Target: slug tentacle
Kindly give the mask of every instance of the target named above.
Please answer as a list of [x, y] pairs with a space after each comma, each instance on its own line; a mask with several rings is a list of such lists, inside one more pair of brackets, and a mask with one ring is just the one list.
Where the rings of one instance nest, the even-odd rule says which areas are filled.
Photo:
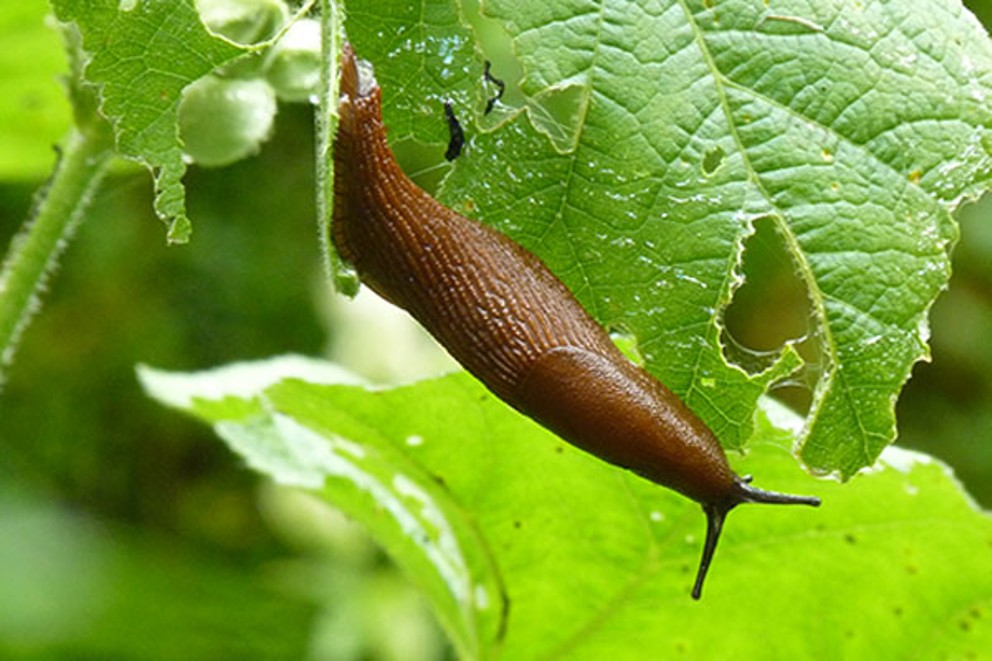
[[728, 511], [745, 502], [819, 505], [819, 499], [761, 491], [733, 472], [715, 435], [675, 394], [648, 372], [626, 359], [569, 290], [539, 258], [503, 234], [472, 221], [441, 205], [402, 173], [389, 147], [381, 115], [381, 92], [368, 66], [361, 65], [347, 43], [342, 54], [340, 121], [335, 143], [335, 193], [332, 238], [341, 256], [353, 265], [364, 283], [418, 320], [461, 364], [500, 398], [579, 448], [698, 501], [707, 514], [708, 532], [693, 594], [698, 599]]
[[701, 558], [692, 592], [693, 599], [700, 599], [704, 581], [713, 557], [727, 514], [735, 507], [743, 503], [788, 504], [799, 504], [817, 507], [822, 503], [818, 497], [795, 495], [762, 490], [750, 485], [751, 476], [734, 476], [734, 487], [726, 499], [719, 502], [703, 503], [702, 507], [707, 518], [707, 531]]
[[772, 504], [803, 504], [813, 506], [818, 506], [822, 503], [818, 497], [796, 495], [764, 490], [751, 486], [751, 476], [737, 477], [735, 490], [739, 494], [740, 502]]

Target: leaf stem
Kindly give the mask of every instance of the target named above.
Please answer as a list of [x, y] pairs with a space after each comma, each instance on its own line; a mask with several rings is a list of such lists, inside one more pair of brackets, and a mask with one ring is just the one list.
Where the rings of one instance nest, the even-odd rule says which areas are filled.
[[348, 296], [354, 296], [358, 290], [358, 280], [353, 270], [338, 256], [331, 239], [331, 229], [334, 191], [333, 144], [338, 122], [337, 108], [338, 102], [338, 62], [343, 34], [342, 25], [343, 3], [333, 0], [320, 0], [322, 32], [322, 53], [320, 101], [316, 119], [317, 150], [316, 159], [318, 232], [326, 274], [337, 291]]
[[113, 145], [105, 133], [98, 131], [82, 132], [74, 128], [62, 145], [58, 164], [49, 182], [38, 191], [31, 214], [20, 233], [12, 240], [0, 272], [0, 388], [4, 379], [4, 369], [13, 359], [18, 338], [40, 306], [39, 295], [86, 209], [113, 155]]

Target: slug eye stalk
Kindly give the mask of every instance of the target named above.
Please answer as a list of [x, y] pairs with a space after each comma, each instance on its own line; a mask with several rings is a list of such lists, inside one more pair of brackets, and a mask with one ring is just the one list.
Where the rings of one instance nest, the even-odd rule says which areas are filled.
[[727, 514], [736, 506], [743, 503], [788, 504], [799, 504], [817, 507], [822, 503], [818, 497], [795, 495], [762, 490], [750, 485], [751, 479], [750, 475], [734, 478], [735, 487], [731, 498], [725, 501], [716, 503], [705, 503], [701, 506], [707, 518], [707, 531], [701, 558], [692, 592], [692, 598], [698, 601], [701, 597], [703, 585], [719, 540]]

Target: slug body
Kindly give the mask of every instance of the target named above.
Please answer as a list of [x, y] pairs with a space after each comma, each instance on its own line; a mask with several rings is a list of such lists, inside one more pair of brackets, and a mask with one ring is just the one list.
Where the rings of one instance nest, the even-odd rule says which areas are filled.
[[500, 398], [577, 447], [700, 502], [707, 515], [709, 530], [692, 597], [698, 598], [726, 513], [742, 502], [762, 502], [819, 504], [818, 499], [760, 491], [732, 472], [722, 447], [707, 426], [665, 385], [621, 354], [603, 328], [584, 310], [567, 287], [534, 255], [504, 235], [453, 212], [415, 185], [399, 168], [388, 145], [381, 117], [381, 92], [370, 71], [362, 71], [349, 45], [345, 45], [342, 58], [340, 121], [335, 143], [335, 197], [332, 236], [335, 246], [370, 288], [417, 319], [459, 362]]

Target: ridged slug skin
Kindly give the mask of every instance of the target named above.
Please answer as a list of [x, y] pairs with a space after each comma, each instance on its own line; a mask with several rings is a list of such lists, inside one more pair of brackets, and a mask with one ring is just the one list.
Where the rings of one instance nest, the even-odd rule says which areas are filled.
[[693, 596], [697, 598], [726, 512], [743, 501], [819, 503], [816, 499], [759, 491], [734, 474], [719, 443], [708, 427], [661, 382], [623, 356], [603, 329], [581, 306], [566, 286], [534, 255], [504, 235], [449, 210], [412, 182], [400, 169], [388, 145], [381, 115], [381, 91], [369, 72], [360, 72], [352, 48], [346, 44], [342, 56], [338, 130], [335, 143], [335, 194], [332, 236], [336, 248], [369, 287], [416, 318], [462, 365], [504, 401], [578, 447], [702, 503], [709, 520], [708, 537]]

